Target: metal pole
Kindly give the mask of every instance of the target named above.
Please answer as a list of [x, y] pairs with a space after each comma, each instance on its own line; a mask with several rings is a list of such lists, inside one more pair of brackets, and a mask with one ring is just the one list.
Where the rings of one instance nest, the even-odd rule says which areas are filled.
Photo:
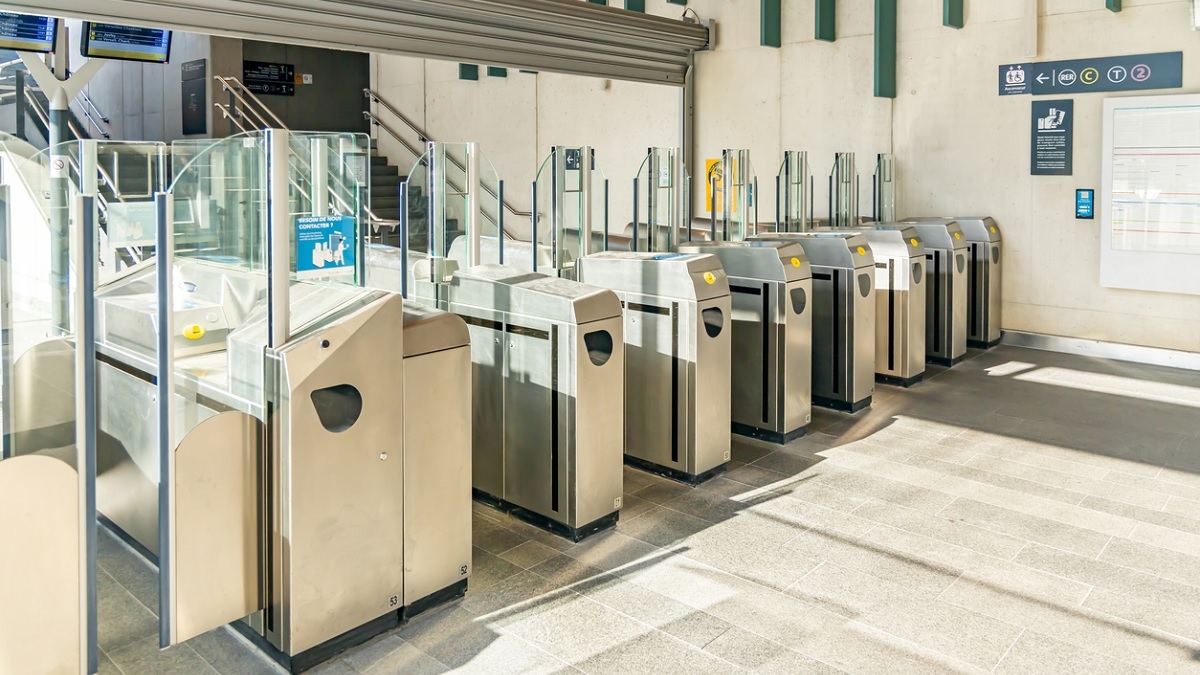
[[630, 245], [630, 251], [638, 251], [639, 231], [639, 219], [638, 204], [639, 196], [638, 192], [639, 182], [637, 178], [633, 178], [633, 207], [632, 238]]
[[581, 205], [582, 211], [579, 223], [579, 257], [586, 257], [591, 251], [591, 238], [593, 225], [592, 220], [592, 174], [594, 157], [592, 148], [587, 146], [580, 149], [581, 173]]
[[398, 233], [400, 253], [400, 285], [402, 298], [408, 299], [408, 287], [409, 217], [407, 206], [408, 190], [408, 180], [399, 184], [399, 228]]
[[3, 442], [0, 446], [0, 462], [13, 456], [12, 439], [12, 422], [14, 411], [12, 388], [13, 353], [12, 342], [13, 333], [12, 316], [12, 276], [10, 252], [11, 248], [10, 233], [11, 209], [8, 185], [0, 185], [0, 356], [2, 360], [0, 375], [0, 405], [3, 409], [0, 413], [0, 422], [3, 432]]
[[537, 260], [538, 240], [537, 224], [538, 218], [537, 183], [536, 180], [532, 183], [531, 194], [531, 255], [532, 253], [531, 267], [532, 271], [536, 273], [538, 268]]
[[155, 193], [156, 222], [156, 260], [157, 322], [159, 328], [156, 341], [157, 379], [156, 383], [159, 463], [158, 516], [160, 649], [174, 644], [177, 633], [176, 598], [176, 581], [173, 574], [175, 546], [174, 529], [171, 525], [174, 521], [174, 436], [173, 429], [174, 375], [172, 346], [174, 333], [173, 316], [173, 287], [172, 280], [174, 237], [172, 218], [173, 214], [173, 195], [166, 193]]
[[467, 160], [466, 173], [467, 208], [466, 215], [466, 221], [468, 244], [468, 256], [467, 267], [473, 267], [481, 263], [481, 231], [480, 227], [481, 217], [481, 198], [480, 163], [478, 147], [478, 143], [466, 143]]
[[18, 69], [15, 73], [15, 112], [16, 116], [15, 127], [15, 135], [22, 140], [28, 140], [26, 132], [26, 118], [28, 114], [26, 97], [26, 71]]
[[603, 234], [603, 250], [608, 252], [609, 248], [609, 180], [605, 178], [604, 185], [604, 211]]
[[504, 265], [504, 248], [505, 232], [504, 221], [505, 217], [504, 198], [504, 180], [498, 180], [497, 198], [498, 218], [497, 242], [498, 254], [498, 264]]
[[68, 135], [68, 103], [65, 92], [57, 86], [50, 96], [49, 127], [50, 190], [51, 247], [50, 280], [52, 291], [52, 326], [62, 334], [69, 333], [70, 322], [69, 295], [68, 291], [70, 259], [69, 236], [69, 175], [70, 159], [67, 145]]
[[95, 487], [96, 479], [97, 419], [95, 315], [96, 235], [96, 197], [90, 194], [80, 196], [77, 201], [80, 217], [79, 239], [74, 251], [77, 273], [75, 277], [76, 303], [75, 404], [76, 426], [77, 464], [81, 489], [82, 547], [85, 562], [84, 587], [85, 646], [90, 672], [98, 670], [97, 635], [97, 532]]
[[[777, 175], [776, 178], [776, 219], [775, 217], [776, 232], [781, 232], [785, 230], [781, 224], [781, 177]], [[784, 197], [785, 202], [786, 204], [786, 197]]]
[[268, 129], [265, 133], [267, 151], [267, 165], [268, 245], [269, 254], [268, 271], [268, 311], [269, 337], [267, 346], [278, 349], [288, 342], [290, 335], [290, 318], [291, 218], [289, 204], [289, 131], [282, 129]]
[[311, 191], [310, 200], [313, 216], [329, 216], [329, 188], [328, 165], [328, 148], [322, 138], [313, 138], [310, 142], [310, 154], [311, 168], [310, 187]]

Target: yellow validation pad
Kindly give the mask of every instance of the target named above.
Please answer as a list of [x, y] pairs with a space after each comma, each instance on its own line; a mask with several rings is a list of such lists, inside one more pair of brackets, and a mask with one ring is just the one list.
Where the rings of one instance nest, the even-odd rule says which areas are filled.
[[792, 257], [791, 259], [791, 263], [793, 267], [797, 268], [801, 267], [801, 261], [796, 257]]
[[910, 241], [911, 245], [914, 247], [918, 246], [919, 241], [915, 238], [911, 238]]
[[961, 233], [959, 232], [955, 232], [954, 235], [955, 239], [961, 239]]
[[864, 247], [860, 246], [857, 249], [858, 254], [861, 256], [865, 256], [866, 250]]
[[198, 340], [202, 338], [206, 335], [206, 329], [202, 326], [198, 324], [192, 324], [183, 328], [182, 336], [189, 340]]
[[711, 272], [705, 272], [703, 277], [707, 284], [711, 285], [715, 284], [716, 278], [715, 274]]

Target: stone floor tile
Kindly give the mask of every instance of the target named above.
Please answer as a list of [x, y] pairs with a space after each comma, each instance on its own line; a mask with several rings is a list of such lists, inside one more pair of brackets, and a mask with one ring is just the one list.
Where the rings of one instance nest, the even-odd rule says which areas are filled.
[[543, 611], [568, 600], [577, 594], [573, 590], [561, 588], [548, 579], [531, 571], [522, 571], [517, 574], [501, 581], [477, 593], [471, 593], [460, 603], [463, 609], [476, 615], [487, 617], [489, 621], [510, 620], [514, 617], [519, 617]]
[[584, 564], [606, 571], [611, 571], [623, 566], [641, 564], [651, 564], [665, 553], [662, 549], [615, 530], [611, 530], [594, 535], [573, 548], [565, 554]]
[[445, 665], [393, 634], [368, 645], [363, 649], [358, 650], [346, 657], [363, 675], [435, 675], [449, 670]]
[[504, 628], [505, 632], [514, 635], [571, 664], [581, 663], [614, 647], [632, 640], [654, 629], [584, 596], [574, 596], [571, 600], [547, 611], [515, 621]]
[[158, 620], [155, 615], [103, 570], [97, 570], [97, 617], [98, 647], [106, 651], [120, 667], [120, 660], [115, 657], [118, 651], [150, 636], [158, 636]]
[[106, 527], [97, 527], [97, 564], [144, 606], [157, 616], [158, 606], [158, 576], [156, 568], [122, 541]]
[[925, 599], [901, 604], [890, 604], [863, 616], [859, 620], [889, 633], [990, 671], [1002, 658], [1024, 629], [966, 608]]
[[618, 532], [659, 547], [669, 546], [711, 525], [706, 521], [661, 506], [636, 518], [618, 523]]
[[1096, 478], [1086, 477], [984, 455], [980, 455], [967, 463], [968, 466], [986, 471], [1056, 487], [1075, 493], [1102, 498], [1160, 511], [1167, 502], [1168, 495], [1133, 486], [1115, 485], [1111, 482]]
[[[1080, 503], [1081, 507], [1116, 515], [1135, 521], [1162, 527], [1193, 535], [1200, 535], [1200, 519], [1178, 514], [1167, 510], [1155, 510], [1103, 498], [1088, 496]], [[1170, 509], [1170, 501], [1165, 508]]]
[[948, 494], [1027, 515], [1105, 534], [1121, 537], [1127, 536], [1139, 524], [1136, 520], [1004, 488], [947, 474], [934, 488]]
[[1120, 538], [1114, 538], [1099, 556], [1100, 560], [1135, 569], [1194, 586], [1200, 587], [1200, 560], [1193, 556], [1176, 551]]
[[98, 666], [97, 675], [124, 675], [120, 670], [103, 651], [98, 651]]
[[188, 640], [187, 644], [215, 670], [223, 675], [257, 675], [286, 673], [285, 670], [240, 637], [233, 634], [232, 629], [224, 626]]
[[833, 667], [801, 654], [780, 644], [739, 628], [731, 628], [708, 644], [704, 649], [750, 672], [777, 675], [832, 675], [843, 672]]
[[654, 503], [640, 498], [632, 494], [625, 494], [622, 499], [622, 505], [619, 514], [619, 519], [623, 519], [627, 520], [643, 514], [657, 506]]
[[187, 644], [177, 645], [164, 650], [159, 650], [159, 638], [155, 636], [141, 639], [121, 648], [113, 650], [105, 650], [108, 657], [123, 673], [130, 674], [152, 673], [156, 675], [216, 675], [216, 671]]
[[955, 496], [939, 491], [886, 477], [837, 466], [823, 464], [813, 469], [811, 482], [854, 494], [903, 506], [935, 513], [954, 501]]
[[622, 467], [623, 469], [623, 484], [625, 494], [633, 494], [649, 486], [666, 481], [667, 479], [626, 465]]
[[734, 434], [731, 438], [731, 457], [733, 461], [744, 463], [752, 463], [776, 451], [776, 446], [766, 442], [748, 438]]
[[553, 557], [560, 555], [559, 551], [534, 541], [527, 541], [503, 553], [499, 557], [513, 564], [525, 569], [533, 567]]
[[1179, 611], [1174, 603], [1164, 603], [1145, 598], [1097, 588], [1088, 597], [1084, 604], [1086, 607], [1136, 623], [1195, 641], [1200, 642], [1200, 616], [1192, 611]]
[[917, 592], [934, 597], [957, 579], [962, 572], [960, 568], [900, 552], [859, 539], [850, 539], [836, 533], [808, 530], [788, 543], [785, 549], [808, 558], [832, 562], [861, 571], [910, 588]]
[[786, 589], [787, 594], [826, 610], [852, 619], [878, 611], [886, 606], [906, 605], [920, 597], [907, 586], [855, 569], [841, 566], [833, 562], [825, 561]]
[[742, 531], [735, 522], [723, 527], [714, 527], [688, 538], [683, 555], [734, 575], [779, 590], [784, 590], [820, 564], [820, 560], [796, 553], [783, 544], [763, 541], [752, 532]]
[[1093, 557], [1099, 554], [1111, 539], [1110, 535], [1075, 527], [1051, 520], [968, 499], [959, 499], [941, 512], [944, 517], [961, 520], [975, 526]]
[[1053, 673], [1057, 675], [1131, 675], [1138, 674], [1149, 675], [1150, 671], [1046, 636], [1031, 630], [1026, 630], [994, 671], [999, 675], [1028, 675], [1044, 673]]
[[528, 540], [528, 537], [523, 536], [503, 525], [481, 518], [476, 518], [473, 522], [473, 528], [472, 535], [473, 545], [494, 555], [499, 555], [516, 547]]
[[940, 515], [933, 515], [883, 502], [871, 500], [853, 512], [856, 516], [872, 522], [911, 532], [1002, 559], [1010, 559], [1027, 544], [1027, 540], [1009, 536], [975, 526], [960, 520]]
[[[1200, 607], [1200, 587], [1176, 581], [1118, 564], [1074, 554], [1058, 549], [1031, 543], [1013, 560], [1017, 563], [1114, 592], [1139, 596], [1161, 603], [1183, 607]], [[1115, 546], [1119, 552], [1122, 544], [1115, 541], [1110, 547]]]
[[626, 579], [622, 579], [614, 583], [600, 585], [582, 590], [582, 594], [606, 606], [691, 644], [702, 647], [731, 627], [727, 622]]
[[586, 673], [598, 675], [621, 675], [638, 672], [645, 673], [691, 675], [698, 673], [732, 673], [740, 671], [737, 667], [715, 655], [671, 637], [659, 631], [652, 631], [618, 643], [576, 664], [579, 669]]
[[663, 480], [654, 483], [633, 494], [641, 499], [660, 505], [692, 490], [692, 487], [679, 482]]
[[973, 465], [962, 465], [916, 456], [909, 460], [909, 464], [972, 481], [1068, 504], [1077, 504], [1085, 497], [1083, 493], [1009, 475], [980, 469]]
[[728, 471], [723, 475], [726, 479], [756, 488], [770, 487], [785, 484], [793, 479], [794, 475], [782, 473], [760, 466], [756, 463], [744, 465], [736, 469]]
[[753, 462], [753, 466], [782, 474], [786, 476], [792, 476], [802, 473], [822, 460], [820, 456], [808, 457], [794, 453], [785, 452], [781, 450], [777, 450]]
[[1196, 557], [1200, 557], [1200, 535], [1145, 522], [1138, 524], [1128, 538], [1135, 541], [1172, 550]]
[[472, 567], [471, 574], [468, 580], [468, 595], [475, 595], [491, 586], [520, 572], [522, 568], [518, 565], [503, 559], [475, 546], [472, 551]]

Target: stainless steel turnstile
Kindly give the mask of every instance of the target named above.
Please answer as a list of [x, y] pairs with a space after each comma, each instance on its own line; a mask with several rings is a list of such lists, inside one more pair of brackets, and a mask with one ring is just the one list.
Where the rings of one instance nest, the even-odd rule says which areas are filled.
[[888, 223], [852, 228], [864, 233], [869, 241], [875, 258], [876, 310], [875, 321], [876, 331], [875, 358], [877, 382], [908, 387], [923, 380], [926, 356], [925, 337], [926, 326], [925, 269], [925, 249], [914, 226]]
[[858, 411], [870, 405], [874, 389], [875, 357], [875, 291], [873, 275], [875, 260], [866, 236], [862, 232], [839, 231], [833, 232], [776, 233], [753, 236], [755, 240], [797, 242], [804, 248], [812, 268], [813, 282], [813, 404], [850, 412]]
[[935, 219], [921, 221], [911, 220], [903, 221], [915, 225], [926, 250], [926, 353], [928, 362], [951, 367], [965, 358], [967, 348], [967, 243], [957, 222], [952, 220]]
[[[940, 217], [957, 222], [962, 230], [963, 239], [968, 242], [969, 253], [967, 277], [967, 344], [971, 347], [987, 349], [999, 344], [1001, 337], [1001, 306], [1002, 280], [1001, 276], [1002, 238], [1001, 232], [994, 219], [988, 216]], [[936, 218], [918, 217], [910, 220], [933, 220]]]
[[730, 458], [731, 397], [730, 390], [731, 331], [727, 329], [731, 310], [729, 284], [718, 259], [710, 255], [609, 252], [593, 254], [576, 261], [581, 281], [617, 292], [625, 306], [625, 458], [629, 464], [694, 484], [721, 472]]
[[471, 340], [466, 324], [459, 316], [409, 303], [404, 308], [403, 364], [404, 368], [404, 435], [403, 454], [404, 476], [404, 617], [414, 616], [443, 600], [446, 593], [470, 574], [472, 554], [471, 464], [472, 456]]
[[478, 499], [512, 511], [515, 515], [575, 541], [616, 523], [623, 493], [624, 337], [620, 302], [616, 294], [600, 288], [499, 265], [482, 265], [455, 271], [447, 285], [436, 287], [429, 283], [429, 264], [416, 265], [416, 300], [432, 304], [435, 290], [442, 306], [466, 320], [471, 336], [473, 371], [473, 488]]
[[681, 253], [708, 253], [717, 256], [728, 276], [732, 311], [732, 430], [739, 434], [761, 438], [777, 443], [785, 443], [804, 434], [811, 417], [812, 375], [812, 312], [809, 308], [812, 289], [811, 269], [802, 247], [794, 243], [772, 242], [716, 242], [679, 245]]

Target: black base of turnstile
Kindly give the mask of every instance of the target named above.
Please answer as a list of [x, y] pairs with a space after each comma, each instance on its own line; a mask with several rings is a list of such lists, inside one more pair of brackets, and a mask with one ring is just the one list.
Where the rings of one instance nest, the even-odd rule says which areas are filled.
[[969, 338], [967, 342], [968, 346], [981, 349], [989, 349], [1001, 344], [1001, 337], [991, 341], [975, 340]]
[[231, 626], [290, 673], [299, 674], [318, 666], [347, 650], [364, 643], [407, 622], [407, 620], [428, 610], [463, 597], [467, 591], [468, 581], [463, 579], [395, 611], [386, 614], [299, 654], [289, 656], [278, 649], [244, 621], [234, 622]]
[[529, 524], [576, 543], [592, 535], [615, 526], [619, 518], [619, 510], [579, 527], [573, 527], [499, 498], [486, 492], [473, 488], [473, 496], [475, 500], [496, 509], [510, 514]]
[[624, 459], [625, 463], [635, 468], [693, 486], [698, 485], [720, 474], [725, 472], [727, 464], [722, 464], [706, 472], [699, 474], [690, 474], [684, 471], [663, 466], [625, 453]]
[[965, 354], [957, 357], [951, 358], [927, 355], [926, 363], [948, 367], [952, 367], [965, 359]]
[[871, 395], [857, 402], [850, 402], [842, 400], [825, 398], [826, 397], [814, 396], [812, 404], [842, 412], [855, 413], [870, 406], [872, 401]]
[[756, 427], [735, 422], [731, 425], [732, 432], [738, 435], [757, 439], [781, 445], [786, 444], [805, 435], [807, 431], [807, 426], [801, 427], [790, 432], [782, 433]]
[[875, 377], [877, 383], [899, 386], [907, 388], [923, 381], [924, 372], [909, 378], [903, 378], [901, 377], [877, 373]]

